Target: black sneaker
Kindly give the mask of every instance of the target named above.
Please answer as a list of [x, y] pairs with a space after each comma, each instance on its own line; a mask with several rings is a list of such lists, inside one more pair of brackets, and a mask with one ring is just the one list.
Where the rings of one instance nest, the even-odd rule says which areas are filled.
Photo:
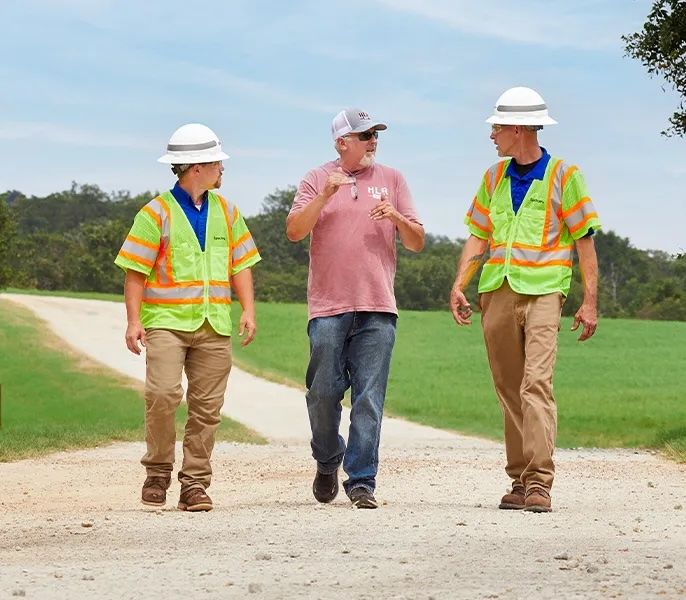
[[329, 503], [334, 500], [337, 495], [339, 490], [338, 479], [338, 468], [333, 473], [327, 474], [321, 473], [318, 469], [314, 480], [312, 488], [314, 496], [319, 503]]
[[374, 509], [378, 508], [378, 503], [371, 492], [362, 487], [356, 487], [350, 493], [350, 497], [353, 507], [363, 509]]

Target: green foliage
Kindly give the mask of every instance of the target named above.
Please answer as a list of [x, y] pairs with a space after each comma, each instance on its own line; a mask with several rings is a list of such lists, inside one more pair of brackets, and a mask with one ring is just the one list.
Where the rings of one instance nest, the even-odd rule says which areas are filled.
[[12, 252], [15, 236], [15, 228], [12, 214], [9, 206], [5, 200], [0, 196], [0, 290], [10, 282], [10, 269]]
[[622, 37], [627, 55], [641, 62], [647, 69], [649, 74], [661, 76], [682, 98], [678, 109], [669, 120], [670, 126], [662, 135], [686, 136], [686, 108], [683, 100], [686, 96], [686, 3], [682, 0], [656, 0], [641, 31]]
[[277, 190], [264, 199], [260, 213], [255, 216], [246, 218], [246, 223], [257, 244], [263, 260], [254, 270], [256, 296], [262, 300], [274, 302], [304, 302], [306, 298], [306, 291], [308, 271], [308, 246], [306, 241], [291, 243], [285, 236], [285, 222], [295, 195], [295, 188], [291, 187], [284, 190]]
[[[425, 249], [420, 253], [413, 253], [406, 250], [398, 243], [398, 263], [395, 288], [398, 305], [404, 309], [423, 310], [447, 309], [449, 296], [455, 277], [458, 258], [462, 250], [463, 240], [451, 241], [448, 237], [425, 234]], [[475, 300], [478, 278], [474, 278], [467, 289], [467, 295]]]
[[[0, 194], [0, 237], [10, 241], [0, 246], [0, 286], [4, 284], [19, 288], [121, 293], [124, 274], [112, 264], [136, 213], [150, 198], [151, 193], [132, 197], [126, 191], [107, 195], [95, 186], [74, 184], [71, 189], [42, 198], [28, 198], [16, 191]], [[673, 257], [658, 251], [643, 251], [632, 247], [628, 239], [601, 231], [594, 236], [599, 260], [599, 305], [603, 317], [633, 317], [661, 320], [686, 320], [686, 258], [683, 254]], [[305, 302], [308, 276], [308, 240], [292, 244], [285, 236], [285, 223], [296, 189], [289, 187], [266, 196], [259, 214], [245, 218], [264, 260], [253, 269], [257, 300], [272, 302]], [[424, 250], [420, 253], [406, 252], [398, 242], [398, 262], [395, 287], [398, 304], [402, 309], [425, 310], [446, 309], [463, 241], [427, 234]], [[572, 289], [563, 310], [565, 315], [573, 315], [583, 300], [579, 269], [575, 268]], [[478, 276], [472, 280], [466, 294], [475, 306]]]
[[123, 274], [112, 263], [136, 213], [153, 196], [149, 192], [132, 198], [127, 192], [118, 192], [108, 195], [96, 186], [73, 184], [70, 190], [52, 194], [46, 197], [26, 197], [16, 192], [4, 193], [3, 207], [10, 206], [16, 225], [15, 243], [10, 247], [10, 262], [14, 268], [9, 284], [16, 287], [52, 290], [95, 291], [115, 293], [121, 291], [123, 284]]

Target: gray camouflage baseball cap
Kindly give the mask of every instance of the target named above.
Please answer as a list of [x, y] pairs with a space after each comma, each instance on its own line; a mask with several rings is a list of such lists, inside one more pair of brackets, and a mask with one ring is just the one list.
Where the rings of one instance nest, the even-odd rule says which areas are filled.
[[366, 112], [357, 108], [348, 108], [338, 113], [334, 118], [332, 122], [332, 135], [334, 140], [351, 133], [360, 133], [371, 129], [378, 130], [387, 130], [387, 124], [375, 120]]

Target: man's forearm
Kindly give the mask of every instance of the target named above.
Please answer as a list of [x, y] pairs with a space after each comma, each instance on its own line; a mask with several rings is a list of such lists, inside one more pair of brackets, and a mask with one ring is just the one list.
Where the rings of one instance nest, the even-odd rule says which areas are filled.
[[424, 248], [425, 236], [424, 228], [421, 224], [412, 222], [400, 214], [400, 219], [396, 225], [402, 245], [407, 249], [414, 252], [419, 252]]
[[124, 287], [124, 295], [127, 314], [127, 321], [130, 323], [136, 323], [140, 321], [140, 313], [145, 284], [147, 277], [142, 273], [129, 269], [126, 273]]
[[305, 238], [313, 229], [318, 219], [322, 209], [328, 200], [321, 192], [301, 209], [288, 215], [286, 222], [286, 234], [288, 239], [293, 242], [297, 242]]
[[241, 271], [232, 277], [231, 285], [234, 290], [244, 312], [250, 313], [254, 315], [255, 311], [254, 291], [252, 271], [249, 267]]
[[464, 290], [480, 267], [488, 245], [488, 241], [472, 235], [466, 240], [459, 262], [454, 287]]
[[579, 265], [582, 278], [584, 294], [584, 304], [597, 305], [598, 264], [594, 241], [591, 236], [587, 236], [576, 241], [576, 248], [579, 260]]

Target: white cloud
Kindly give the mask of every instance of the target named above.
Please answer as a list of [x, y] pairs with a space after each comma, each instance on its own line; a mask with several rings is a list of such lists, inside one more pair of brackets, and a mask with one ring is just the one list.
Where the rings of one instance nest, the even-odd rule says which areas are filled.
[[[161, 153], [166, 141], [143, 136], [106, 132], [101, 130], [97, 132], [56, 123], [44, 122], [28, 122], [0, 122], [0, 140], [18, 141], [23, 140], [34, 141], [40, 144], [54, 143], [87, 148], [115, 148], [133, 150], [144, 150], [150, 154]], [[264, 159], [282, 158], [289, 155], [284, 149], [274, 148], [246, 147], [231, 147], [226, 149], [231, 156]]]
[[[618, 18], [615, 2], [598, 0], [570, 3], [557, 3], [539, 0], [529, 0], [525, 2], [514, 2], [503, 0], [493, 0], [489, 2], [473, 2], [469, 0], [374, 0], [390, 10], [417, 15], [472, 35], [480, 35], [508, 41], [553, 47], [568, 47], [587, 50], [621, 47], [621, 34], [629, 32], [636, 26], [625, 13], [625, 19]], [[627, 7], [627, 13], [636, 7]]]
[[149, 150], [155, 147], [155, 142], [137, 137], [100, 131], [96, 133], [84, 129], [66, 126], [58, 123], [23, 121], [16, 121], [12, 122], [0, 122], [0, 139], [9, 140], [34, 140], [40, 143], [46, 143], [50, 142], [85, 147], [144, 149]]
[[225, 70], [188, 63], [179, 63], [177, 72], [185, 72], [186, 82], [194, 82], [205, 87], [221, 89], [244, 94], [273, 104], [322, 113], [333, 114], [338, 110], [336, 106], [327, 104], [313, 99], [312, 94], [301, 94], [288, 91], [261, 81], [235, 76]]

